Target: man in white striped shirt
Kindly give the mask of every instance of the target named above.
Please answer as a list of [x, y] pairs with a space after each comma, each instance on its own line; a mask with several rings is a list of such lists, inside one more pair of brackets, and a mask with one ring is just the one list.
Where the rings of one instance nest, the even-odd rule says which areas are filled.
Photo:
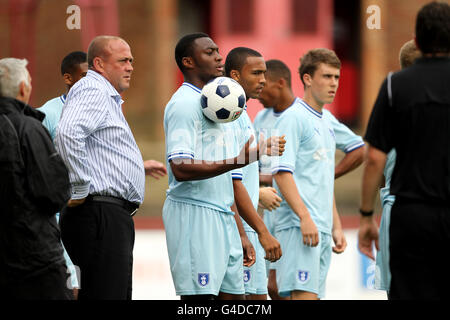
[[56, 133], [55, 141], [56, 147], [69, 170], [69, 175], [72, 187], [72, 197], [67, 206], [61, 213], [61, 231], [64, 244], [75, 265], [81, 269], [81, 287], [79, 299], [131, 299], [131, 291], [134, 237], [135, 238], [132, 216], [144, 199], [145, 181], [144, 163], [139, 149], [122, 111], [121, 93], [129, 88], [131, 76], [133, 59], [129, 45], [121, 38], [109, 36], [99, 36], [92, 41], [88, 49], [88, 60], [89, 70], [86, 77], [77, 82], [70, 90]]

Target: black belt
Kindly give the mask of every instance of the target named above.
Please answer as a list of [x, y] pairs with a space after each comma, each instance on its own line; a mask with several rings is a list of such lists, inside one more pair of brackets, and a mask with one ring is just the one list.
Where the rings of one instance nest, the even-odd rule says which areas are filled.
[[130, 216], [134, 216], [138, 210], [139, 206], [138, 204], [119, 198], [110, 196], [94, 195], [87, 195], [89, 196], [85, 199], [89, 201], [99, 202], [103, 202], [113, 204], [120, 206], [124, 208], [128, 211], [130, 212]]

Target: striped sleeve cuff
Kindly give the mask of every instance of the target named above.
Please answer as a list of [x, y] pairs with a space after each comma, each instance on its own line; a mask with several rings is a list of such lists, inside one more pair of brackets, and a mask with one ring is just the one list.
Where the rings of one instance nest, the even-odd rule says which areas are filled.
[[357, 141], [359, 142], [353, 143], [351, 144], [344, 149], [344, 152], [347, 153], [348, 153], [357, 149], [365, 145], [366, 144], [362, 141]]
[[272, 168], [272, 174], [275, 174], [279, 172], [287, 172], [294, 173], [294, 168], [290, 166], [283, 165], [279, 165], [277, 166]]
[[232, 172], [232, 174], [231, 175], [233, 180], [243, 180], [243, 175], [242, 173]]
[[194, 153], [190, 152], [187, 152], [181, 151], [179, 152], [173, 152], [168, 154], [168, 161], [170, 161], [176, 158], [187, 158], [194, 159]]
[[72, 185], [72, 192], [71, 199], [74, 200], [83, 199], [87, 197], [89, 195], [90, 183], [86, 183], [88, 184], [80, 185]]

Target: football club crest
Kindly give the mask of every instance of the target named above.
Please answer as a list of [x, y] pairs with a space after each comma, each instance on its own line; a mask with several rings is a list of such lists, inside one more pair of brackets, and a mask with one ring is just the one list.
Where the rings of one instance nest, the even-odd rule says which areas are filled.
[[209, 284], [209, 273], [198, 273], [198, 282], [200, 286], [204, 287]]
[[251, 275], [250, 270], [244, 270], [244, 283], [246, 283], [250, 281]]
[[298, 273], [298, 278], [299, 282], [304, 283], [306, 283], [309, 279], [309, 272], [307, 271], [299, 270]]

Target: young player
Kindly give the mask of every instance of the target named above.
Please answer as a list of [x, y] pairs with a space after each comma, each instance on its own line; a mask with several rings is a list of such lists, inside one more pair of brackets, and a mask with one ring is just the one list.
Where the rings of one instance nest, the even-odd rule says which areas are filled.
[[[230, 51], [226, 58], [225, 67], [225, 74], [238, 82], [244, 89], [247, 99], [254, 99], [258, 97], [265, 83], [265, 79], [264, 75], [266, 70], [265, 62], [260, 53], [252, 49], [244, 47], [237, 47]], [[246, 211], [251, 211], [253, 216], [258, 216], [257, 210], [259, 199], [259, 177], [258, 162], [254, 162], [240, 170], [232, 172], [234, 192], [237, 206], [236, 216], [238, 225], [240, 224], [239, 213], [243, 214]], [[244, 266], [244, 280], [246, 299], [263, 300], [267, 299], [267, 279], [264, 260], [265, 254], [264, 249], [258, 238], [259, 230], [257, 232], [244, 221], [243, 228], [255, 251], [255, 263], [251, 266]], [[245, 109], [240, 117], [232, 123], [236, 131], [243, 136], [255, 136], [253, 125]], [[261, 225], [265, 232], [269, 233], [263, 222]], [[268, 251], [266, 257], [271, 261], [279, 259], [271, 259]], [[272, 193], [272, 197], [276, 197], [276, 193]]]
[[[282, 246], [284, 257], [277, 264], [277, 281], [280, 296], [289, 296], [293, 299], [317, 299], [324, 296], [326, 278], [331, 258], [331, 252], [342, 253], [347, 246], [334, 200], [335, 158], [335, 149], [338, 144], [344, 141], [348, 151], [361, 147], [365, 144], [354, 135], [349, 136], [354, 142], [337, 139], [337, 133], [334, 129], [336, 120], [329, 111], [324, 109], [324, 105], [333, 102], [338, 87], [340, 72], [340, 61], [332, 50], [325, 49], [314, 49], [305, 54], [301, 59], [301, 65], [299, 71], [305, 90], [304, 99], [297, 99], [298, 103], [284, 111], [274, 128], [286, 136], [287, 145], [286, 153], [280, 157], [279, 163], [272, 166], [276, 186], [285, 200], [277, 211], [276, 236]], [[335, 243], [335, 247], [331, 247], [331, 238]]]
[[62, 110], [68, 93], [71, 87], [79, 80], [86, 75], [88, 68], [87, 57], [86, 52], [76, 51], [70, 53], [62, 60], [61, 67], [61, 74], [66, 87], [66, 92], [60, 96], [52, 99], [48, 101], [42, 106], [38, 110], [45, 113], [46, 117], [44, 119], [43, 124], [47, 129], [54, 140], [57, 125], [61, 116]]
[[[60, 119], [63, 107], [68, 93], [71, 87], [78, 81], [85, 76], [88, 70], [87, 55], [85, 52], [78, 51], [74, 51], [64, 57], [61, 64], [61, 74], [66, 87], [66, 92], [60, 96], [52, 99], [48, 101], [42, 106], [38, 110], [44, 113], [45, 117], [42, 123], [49, 132], [54, 141], [57, 126]], [[77, 300], [78, 296], [79, 285], [75, 267], [72, 262], [64, 247], [64, 257], [65, 257], [68, 269], [71, 275], [71, 287], [73, 288], [74, 298]], [[56, 213], [56, 221], [59, 222], [60, 213]]]
[[[375, 241], [375, 247], [379, 250], [376, 255], [376, 264], [375, 281], [374, 285], [375, 289], [383, 290], [387, 292], [388, 299], [390, 297], [389, 293], [391, 278], [391, 274], [389, 268], [389, 232], [391, 209], [395, 200], [395, 196], [390, 194], [390, 186], [392, 174], [394, 168], [396, 157], [395, 149], [392, 149], [387, 155], [384, 170], [384, 186], [380, 191], [380, 198], [382, 206], [382, 215], [380, 225], [379, 236], [377, 226], [373, 217], [367, 217], [361, 216], [360, 221], [360, 225], [358, 235], [358, 246], [361, 252], [367, 255], [369, 258], [374, 259], [372, 245], [372, 241]], [[400, 65], [402, 69], [409, 67], [421, 56], [421, 52], [417, 47], [413, 39], [403, 44], [399, 55]], [[363, 193], [361, 199], [362, 203], [361, 207], [373, 207], [374, 203], [375, 197], [369, 199], [367, 193]]]
[[[254, 126], [258, 137], [261, 133], [265, 136], [269, 136], [273, 134], [274, 126], [279, 117], [284, 111], [295, 103], [297, 99], [291, 89], [291, 74], [289, 69], [281, 60], [270, 60], [265, 62], [267, 67], [266, 76], [266, 83], [261, 93], [258, 98], [264, 107], [255, 117]], [[276, 281], [276, 263], [266, 262], [266, 270], [268, 277], [268, 293], [272, 300], [286, 299], [279, 296]], [[272, 179], [271, 164], [268, 158], [263, 158], [260, 162], [260, 181], [262, 186], [273, 187]], [[274, 222], [276, 213], [276, 209], [274, 210], [263, 210], [264, 220], [270, 232], [275, 236], [275, 226]]]
[[[201, 111], [200, 98], [201, 88], [210, 80], [223, 74], [222, 58], [218, 51], [218, 47], [209, 36], [203, 33], [188, 34], [180, 39], [175, 49], [175, 58], [178, 66], [183, 74], [185, 82], [175, 93], [165, 108], [164, 121], [167, 161], [169, 165], [169, 187], [163, 210], [163, 219], [166, 231], [166, 238], [172, 275], [177, 295], [183, 299], [196, 298], [214, 299], [213, 297], [242, 299], [245, 291], [242, 279], [243, 271], [243, 257], [241, 241], [231, 207], [235, 201], [230, 170], [241, 168], [250, 163], [251, 152], [282, 154], [284, 147], [283, 139], [276, 137], [267, 140], [267, 148], [259, 145], [254, 149], [249, 148], [254, 138], [250, 138], [240, 151], [234, 137], [229, 141], [225, 141], [227, 125], [215, 123], [206, 118]], [[278, 244], [268, 233], [259, 235], [267, 245], [269, 259], [274, 259], [281, 254]], [[251, 217], [243, 216], [254, 227], [260, 229]], [[244, 163], [240, 163], [237, 159], [245, 159]]]
[[[267, 67], [266, 78], [266, 85], [260, 96], [260, 102], [266, 107], [255, 117], [255, 126], [258, 132], [262, 130], [271, 135], [273, 128], [281, 113], [295, 103], [297, 99], [293, 93], [291, 87], [291, 74], [289, 68], [282, 62], [278, 60], [270, 60], [266, 62]], [[345, 156], [335, 167], [335, 179], [349, 172], [354, 169], [362, 163], [364, 155], [364, 144], [361, 137], [354, 134], [351, 130], [341, 123], [330, 113], [326, 115], [331, 121], [336, 139], [336, 148], [346, 153]], [[271, 264], [269, 274], [269, 289], [272, 299], [280, 299], [277, 290], [275, 264]], [[277, 212], [264, 211], [264, 219], [267, 224], [272, 226], [268, 229], [274, 229], [274, 222]], [[272, 175], [267, 175], [268, 171], [263, 165], [260, 171], [265, 174], [268, 178], [266, 183], [272, 184]]]

